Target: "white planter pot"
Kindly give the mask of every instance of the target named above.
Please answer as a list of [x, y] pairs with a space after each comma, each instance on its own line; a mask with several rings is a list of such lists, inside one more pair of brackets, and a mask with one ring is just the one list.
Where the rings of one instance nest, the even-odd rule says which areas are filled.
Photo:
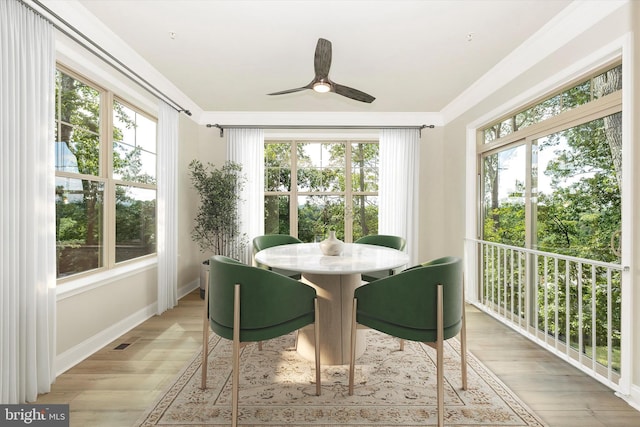
[[209, 282], [209, 270], [210, 272], [209, 260], [207, 260], [202, 262], [201, 266], [200, 277], [200, 298], [204, 300], [205, 294], [205, 289]]

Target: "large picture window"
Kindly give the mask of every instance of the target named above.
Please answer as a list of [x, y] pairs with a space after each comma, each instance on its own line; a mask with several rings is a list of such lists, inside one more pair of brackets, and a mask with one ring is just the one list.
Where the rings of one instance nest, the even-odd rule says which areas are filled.
[[330, 229], [335, 230], [338, 237], [346, 241], [352, 241], [365, 235], [378, 233], [378, 141], [353, 141], [329, 142], [307, 141], [274, 141], [265, 143], [265, 232], [269, 234], [291, 234], [306, 242], [323, 240]]
[[156, 219], [156, 121], [118, 99], [112, 93], [91, 84], [67, 70], [59, 69], [56, 73], [56, 122], [55, 143], [57, 271], [57, 277], [61, 278], [115, 266], [117, 263], [155, 253]]
[[[491, 126], [484, 131], [481, 159], [482, 169], [482, 229], [483, 240], [606, 262], [619, 262], [620, 254], [612, 244], [621, 227], [621, 142], [622, 128], [620, 99], [614, 93], [611, 100], [595, 96], [587, 106], [571, 108], [566, 118], [549, 112], [548, 116], [560, 119], [539, 122], [535, 128], [524, 129], [487, 144], [487, 133], [495, 133], [499, 127]], [[565, 104], [576, 105], [568, 95], [573, 93], [579, 100], [585, 96], [583, 91], [564, 91], [563, 97], [555, 96], [549, 99], [564, 99]], [[526, 112], [536, 111], [537, 117], [546, 106], [555, 111], [555, 104], [545, 100], [535, 108], [529, 108]], [[598, 77], [609, 76], [609, 81], [621, 82], [619, 66]]]

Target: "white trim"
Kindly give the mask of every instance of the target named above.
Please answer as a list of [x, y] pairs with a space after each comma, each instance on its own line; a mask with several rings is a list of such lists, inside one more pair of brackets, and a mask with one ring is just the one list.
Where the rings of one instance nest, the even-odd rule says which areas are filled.
[[513, 80], [588, 29], [629, 2], [628, 0], [590, 1], [581, 0], [573, 2], [552, 19], [533, 35], [493, 67], [441, 110], [441, 114], [445, 124], [449, 123]]
[[[155, 315], [157, 310], [157, 303], [153, 303], [136, 312], [115, 324], [101, 331], [95, 335], [64, 352], [56, 356], [55, 367], [56, 365], [56, 376], [60, 375], [129, 331]], [[199, 287], [199, 278], [178, 289], [178, 295], [179, 299], [183, 297]]]
[[199, 116], [198, 124], [202, 125], [211, 124], [252, 126], [256, 127], [272, 125], [309, 126], [409, 126], [429, 125], [443, 126], [442, 115], [438, 113], [420, 112], [297, 112], [255, 112], [230, 111], [226, 112], [205, 112]]
[[[635, 236], [634, 216], [635, 197], [634, 186], [635, 178], [634, 155], [634, 93], [634, 73], [633, 34], [627, 34], [622, 41], [623, 68], [622, 73], [623, 78], [622, 97], [622, 192], [621, 196], [622, 236], [631, 236], [627, 239], [621, 239], [622, 258], [621, 263], [625, 268], [622, 274], [622, 293], [623, 297], [621, 303], [621, 361], [622, 375], [620, 381], [620, 391], [625, 394], [629, 394], [633, 383], [633, 371], [638, 368], [638, 355], [634, 355], [634, 346], [635, 338], [639, 335], [637, 330], [634, 338], [634, 326], [638, 327], [639, 323], [634, 320], [634, 316], [638, 316], [634, 308], [635, 294], [634, 296], [633, 275], [635, 270], [634, 259], [635, 261], [633, 236]], [[637, 399], [635, 408], [640, 407], [640, 399]]]
[[153, 256], [136, 262], [130, 262], [112, 269], [106, 269], [97, 273], [84, 275], [77, 279], [62, 283], [57, 286], [56, 290], [57, 302], [65, 299], [109, 284], [157, 267], [157, 257]]
[[465, 255], [466, 261], [465, 284], [466, 300], [477, 302], [479, 298], [477, 284], [477, 261], [475, 245], [471, 240], [477, 239], [477, 213], [478, 206], [476, 190], [477, 189], [476, 144], [476, 129], [468, 127], [466, 133], [466, 150], [467, 154], [465, 162], [466, 171], [465, 196], [465, 206], [474, 208], [469, 208], [465, 209]]
[[265, 141], [292, 140], [306, 140], [311, 141], [328, 140], [333, 141], [337, 140], [354, 141], [360, 140], [371, 141], [379, 141], [379, 130], [373, 130], [370, 132], [346, 133], [347, 131], [336, 130], [335, 133], [327, 133], [327, 131], [323, 131], [320, 133], [309, 133], [308, 131], [294, 130], [287, 132], [283, 130], [281, 131], [274, 131], [264, 130]]
[[599, 49], [593, 52], [588, 56], [555, 74], [520, 94], [512, 98], [506, 103], [472, 121], [466, 128], [478, 128], [508, 113], [512, 112], [519, 107], [528, 103], [540, 96], [558, 89], [569, 81], [589, 73], [592, 70], [620, 57], [626, 40], [631, 36], [630, 32], [611, 42]]
[[128, 331], [155, 315], [157, 308], [157, 303], [153, 303], [111, 326], [101, 331], [95, 335], [60, 354], [56, 358], [56, 374], [59, 375], [71, 368], [119, 337]]
[[627, 402], [631, 406], [636, 410], [640, 411], [640, 386], [632, 385], [630, 389], [630, 394], [624, 394], [620, 392], [616, 393], [616, 395]]
[[186, 285], [182, 286], [178, 288], [178, 299], [182, 298], [193, 291], [200, 288], [200, 279], [198, 276], [198, 278], [191, 282], [190, 282]]

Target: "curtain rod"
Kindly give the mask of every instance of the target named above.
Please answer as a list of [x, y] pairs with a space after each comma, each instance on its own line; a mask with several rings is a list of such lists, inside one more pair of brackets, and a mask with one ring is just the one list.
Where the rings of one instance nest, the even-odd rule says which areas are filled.
[[224, 129], [236, 128], [243, 129], [251, 128], [270, 129], [339, 129], [343, 130], [362, 129], [417, 129], [421, 133], [422, 129], [435, 127], [435, 125], [394, 126], [378, 126], [356, 125], [344, 125], [340, 126], [326, 125], [231, 125], [207, 124], [206, 127], [210, 128], [214, 127], [220, 129], [220, 137], [223, 137], [224, 133]]
[[[88, 45], [83, 42], [46, 16], [25, 2], [25, 0], [19, 0], [23, 5], [51, 24], [58, 30], [119, 72], [155, 97], [163, 100], [169, 103], [177, 112], [183, 112], [189, 116], [193, 115], [190, 111], [183, 108], [176, 102], [153, 85], [92, 40], [80, 31], [43, 4], [38, 0], [30, 0], [36, 4], [79, 36], [100, 52], [108, 57], [111, 61], [108, 60], [102, 56]], [[119, 67], [123, 68], [129, 73], [127, 73]], [[112, 62], [113, 60], [118, 66]]]

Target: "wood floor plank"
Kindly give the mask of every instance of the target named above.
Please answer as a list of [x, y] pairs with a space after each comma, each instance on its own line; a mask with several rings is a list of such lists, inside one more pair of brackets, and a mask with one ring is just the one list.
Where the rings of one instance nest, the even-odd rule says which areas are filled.
[[[203, 302], [197, 289], [180, 300], [178, 306], [141, 324], [58, 377], [49, 394], [39, 396], [37, 403], [68, 403], [70, 407], [70, 426], [75, 427], [130, 427], [158, 397], [201, 346]], [[614, 395], [613, 391], [472, 306], [467, 307], [468, 349], [489, 368], [551, 427], [623, 427], [640, 426], [640, 413]], [[121, 343], [130, 344], [123, 350], [114, 350]]]

